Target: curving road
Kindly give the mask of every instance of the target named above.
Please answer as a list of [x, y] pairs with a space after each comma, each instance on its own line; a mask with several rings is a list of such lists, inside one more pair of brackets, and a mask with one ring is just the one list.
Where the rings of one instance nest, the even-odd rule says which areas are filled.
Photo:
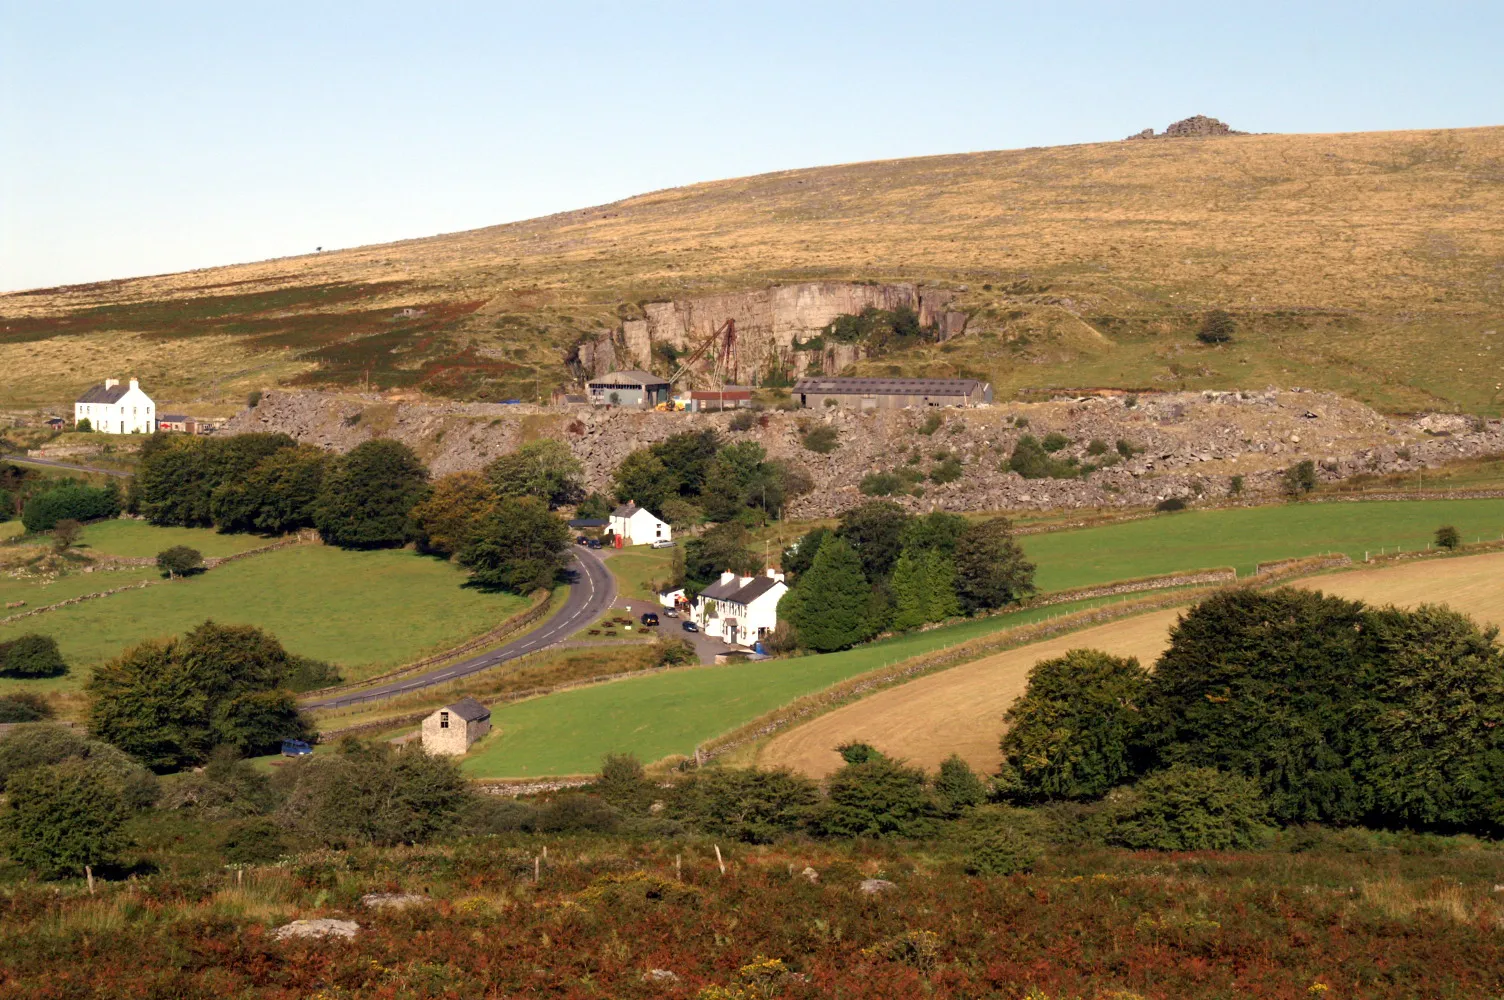
[[526, 654], [540, 650], [569, 637], [594, 622], [614, 604], [616, 597], [615, 580], [599, 557], [584, 547], [576, 547], [573, 553], [576, 567], [568, 596], [563, 606], [539, 627], [496, 649], [432, 670], [379, 685], [299, 704], [302, 709], [328, 709], [376, 700], [461, 678]]
[[117, 477], [127, 478], [131, 476], [130, 472], [126, 471], [75, 464], [48, 459], [21, 455], [7, 454], [0, 457], [8, 461], [36, 465], [63, 470], [101, 474]]

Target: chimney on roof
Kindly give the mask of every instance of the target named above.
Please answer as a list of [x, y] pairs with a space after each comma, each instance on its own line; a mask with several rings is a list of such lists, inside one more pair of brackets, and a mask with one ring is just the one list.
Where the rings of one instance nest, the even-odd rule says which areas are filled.
[[139, 383], [138, 379], [133, 377], [129, 379], [129, 386], [131, 390], [139, 390]]
[[107, 389], [113, 388], [119, 384], [119, 379], [107, 378], [104, 381], [104, 388]]
[[736, 578], [736, 574], [728, 569], [721, 574], [719, 582], [724, 584]]

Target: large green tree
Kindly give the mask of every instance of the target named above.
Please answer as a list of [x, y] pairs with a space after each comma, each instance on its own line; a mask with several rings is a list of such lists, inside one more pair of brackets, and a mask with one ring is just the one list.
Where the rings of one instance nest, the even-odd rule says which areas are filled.
[[567, 525], [540, 500], [534, 497], [505, 498], [477, 525], [475, 538], [458, 552], [458, 561], [472, 570], [471, 583], [480, 588], [524, 594], [553, 586], [566, 561], [570, 535]]
[[379, 438], [364, 442], [334, 461], [324, 477], [315, 511], [315, 522], [326, 542], [345, 548], [375, 548], [401, 546], [411, 535], [410, 513], [428, 492], [428, 472], [414, 452], [401, 442]]
[[841, 518], [836, 533], [856, 551], [861, 560], [863, 571], [870, 581], [885, 577], [891, 572], [903, 549], [903, 534], [911, 519], [910, 515], [894, 501], [875, 500], [849, 510]]
[[1004, 715], [1009, 727], [1000, 742], [1004, 760], [1004, 787], [1014, 796], [1028, 801], [1099, 798], [1116, 785], [1132, 779], [1136, 772], [1133, 749], [1142, 732], [1142, 708], [1149, 684], [1149, 673], [1133, 658], [1120, 658], [1092, 649], [1073, 649], [1061, 657], [1039, 661], [1030, 671], [1027, 692]]
[[584, 497], [583, 466], [564, 442], [551, 438], [545, 438], [522, 445], [518, 450], [498, 457], [485, 468], [485, 475], [500, 497], [535, 497], [552, 508], [577, 502]]
[[184, 436], [153, 443], [145, 449], [132, 485], [135, 509], [153, 523], [161, 525], [206, 526], [214, 523], [213, 495], [223, 484], [244, 480], [260, 462], [275, 452], [296, 446], [291, 436], [279, 433], [252, 433], [221, 437]]
[[824, 543], [811, 568], [780, 601], [778, 612], [780, 619], [786, 619], [794, 626], [800, 645], [822, 652], [844, 649], [873, 635], [870, 604], [872, 589], [862, 570], [862, 564], [856, 553], [844, 539], [837, 537]]
[[429, 494], [412, 510], [410, 515], [419, 547], [425, 551], [447, 556], [453, 555], [479, 540], [488, 522], [498, 509], [500, 498], [490, 480], [479, 472], [463, 471], [441, 477], [435, 481]]
[[1021, 599], [1034, 591], [1033, 578], [1035, 568], [1013, 539], [1011, 522], [1003, 517], [969, 524], [955, 543], [954, 556], [957, 594], [964, 610], [971, 613], [1004, 607]]
[[628, 454], [613, 472], [614, 496], [622, 503], [634, 502], [660, 516], [663, 503], [668, 497], [678, 495], [676, 485], [662, 460], [649, 449], [639, 449]]
[[745, 526], [738, 522], [727, 522], [715, 526], [688, 540], [684, 545], [684, 567], [686, 579], [699, 587], [704, 587], [715, 581], [722, 572], [729, 570], [740, 575], [750, 575], [759, 571], [761, 564], [760, 558], [751, 550], [751, 534]]
[[277, 640], [253, 626], [221, 625], [208, 620], [181, 638], [141, 643], [96, 670], [88, 684], [90, 731], [160, 772], [203, 763], [216, 746], [230, 746], [247, 756], [269, 752], [283, 739], [308, 737], [310, 730], [286, 684], [293, 663]]
[[806, 533], [795, 543], [784, 550], [781, 561], [783, 571], [791, 577], [796, 577], [805, 572], [811, 567], [820, 548], [828, 538], [834, 537], [834, 532], [828, 527], [818, 527]]
[[222, 482], [211, 495], [210, 505], [212, 520], [221, 531], [254, 532], [276, 535], [314, 526], [314, 509], [330, 457], [323, 450], [309, 445], [301, 445], [291, 448], [282, 448], [265, 457], [249, 473]]

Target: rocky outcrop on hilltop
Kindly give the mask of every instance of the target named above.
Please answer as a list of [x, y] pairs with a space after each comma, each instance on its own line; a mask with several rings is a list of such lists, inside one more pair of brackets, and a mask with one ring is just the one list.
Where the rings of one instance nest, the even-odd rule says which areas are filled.
[[1246, 135], [1250, 133], [1230, 129], [1228, 125], [1217, 119], [1202, 115], [1195, 115], [1170, 124], [1163, 133], [1156, 134], [1151, 127], [1125, 138], [1128, 140], [1166, 138], [1186, 138], [1235, 135]]
[[[380, 397], [268, 391], [256, 408], [236, 415], [227, 432], [282, 431], [308, 443], [342, 452], [371, 437], [387, 436], [409, 443], [437, 475], [479, 467], [528, 441], [548, 436], [566, 442], [584, 466], [589, 487], [609, 491], [612, 471], [628, 453], [684, 431], [713, 427], [728, 440], [755, 440], [769, 455], [805, 470], [815, 489], [790, 505], [789, 516], [831, 516], [866, 500], [858, 485], [868, 473], [910, 469], [925, 473], [949, 456], [961, 462], [962, 478], [950, 483], [923, 482], [923, 495], [896, 498], [914, 510], [1009, 510], [1144, 506], [1169, 498], [1226, 498], [1237, 475], [1245, 497], [1269, 497], [1281, 492], [1283, 469], [1309, 458], [1326, 482], [1364, 474], [1406, 473], [1461, 458], [1504, 453], [1504, 422], [1440, 413], [1395, 422], [1352, 400], [1324, 393], [1273, 389], [1261, 392], [1150, 393], [1139, 397], [1087, 397], [969, 409], [869, 411], [764, 411], [747, 430], [733, 431], [730, 413], [663, 413], [621, 409], [389, 401]], [[1026, 479], [1007, 469], [1007, 459], [1022, 434], [1042, 439], [1054, 432], [1067, 441], [1054, 456], [1090, 464], [1113, 463], [1083, 479]], [[800, 445], [803, 433], [818, 422], [835, 428], [840, 445], [830, 454], [813, 453]]]

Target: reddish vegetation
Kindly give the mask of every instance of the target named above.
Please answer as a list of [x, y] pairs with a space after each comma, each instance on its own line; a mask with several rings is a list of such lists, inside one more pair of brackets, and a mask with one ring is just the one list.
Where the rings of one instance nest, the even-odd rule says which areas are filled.
[[[250, 872], [242, 892], [223, 869], [109, 884], [97, 898], [24, 884], [0, 897], [0, 998], [148, 997], [371, 998], [442, 997], [693, 997], [704, 986], [726, 984], [761, 955], [782, 960], [790, 974], [777, 977], [776, 995], [792, 998], [1021, 998], [1034, 987], [1051, 997], [1306, 997], [1318, 982], [1339, 998], [1473, 998], [1497, 991], [1504, 953], [1496, 906], [1468, 901], [1396, 915], [1393, 884], [1445, 901], [1458, 885], [1483, 885], [1497, 874], [1497, 855], [1475, 849], [1445, 856], [1398, 852], [1161, 855], [1100, 851], [1065, 856], [1034, 875], [1000, 879], [970, 878], [920, 845], [828, 847], [800, 842], [759, 849], [721, 843], [731, 865], [722, 877], [708, 842], [656, 841], [640, 846], [552, 837], [539, 885], [531, 881], [543, 840], [491, 838], [448, 848], [305, 856], [289, 865]], [[355, 941], [275, 942], [268, 923], [292, 917], [340, 916], [364, 927]], [[432, 894], [434, 903], [401, 912], [370, 913], [357, 903], [363, 892], [398, 889]], [[875, 874], [895, 882], [892, 891], [870, 897], [857, 890], [860, 880]], [[651, 968], [672, 970], [680, 982], [661, 985], [642, 981]], [[685, 889], [673, 882], [676, 853], [683, 856]], [[599, 880], [637, 870], [648, 879]], [[808, 865], [820, 872], [815, 884], [798, 874]], [[1391, 885], [1382, 898], [1363, 887]]]

